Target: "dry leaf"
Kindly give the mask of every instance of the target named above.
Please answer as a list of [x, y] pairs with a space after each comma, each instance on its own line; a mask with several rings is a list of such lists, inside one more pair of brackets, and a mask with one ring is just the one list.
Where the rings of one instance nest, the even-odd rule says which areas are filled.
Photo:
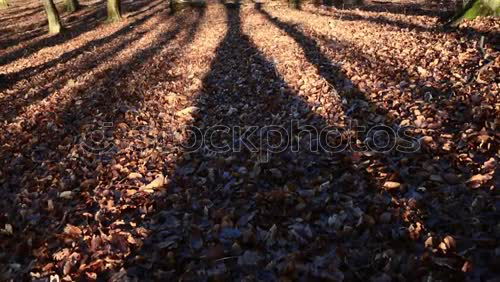
[[481, 187], [484, 183], [492, 179], [493, 176], [490, 174], [477, 174], [473, 176], [468, 180], [467, 179], [467, 183], [469, 183], [472, 188], [477, 188]]
[[72, 199], [74, 197], [74, 193], [71, 191], [63, 191], [65, 192], [61, 192], [59, 195], [60, 198], [67, 199]]
[[385, 188], [390, 190], [400, 188], [401, 184], [399, 182], [387, 181], [386, 181], [383, 186]]
[[161, 174], [154, 179], [154, 180], [148, 184], [142, 187], [141, 186], [141, 190], [153, 190], [161, 188], [163, 188], [163, 187], [165, 183], [165, 177]]
[[142, 174], [134, 172], [133, 172], [129, 174], [127, 178], [130, 179], [135, 179], [144, 177], [142, 175]]
[[186, 108], [182, 110], [181, 110], [176, 113], [179, 117], [180, 116], [192, 115], [198, 112], [199, 110], [199, 108], [195, 106], [191, 106]]

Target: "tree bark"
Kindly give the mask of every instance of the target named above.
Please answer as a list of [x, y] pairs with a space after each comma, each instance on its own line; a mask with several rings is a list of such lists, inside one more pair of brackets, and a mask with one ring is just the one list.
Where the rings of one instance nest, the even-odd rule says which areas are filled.
[[459, 10], [455, 16], [447, 24], [455, 25], [459, 24], [463, 19], [473, 19], [477, 17], [484, 16], [496, 16], [496, 17], [500, 16], [500, 0], [470, 0], [464, 8]]
[[80, 5], [78, 1], [79, 0], [65, 0], [65, 4], [66, 10], [67, 12], [72, 13], [80, 9]]
[[54, 4], [53, 0], [42, 0], [43, 5], [45, 9], [47, 15], [49, 28], [49, 33], [52, 34], [57, 34], [61, 31], [62, 27], [60, 21], [59, 15], [57, 10]]
[[170, 13], [174, 14], [175, 13], [181, 10], [189, 7], [198, 8], [203, 8], [206, 6], [206, 2], [203, 0], [169, 0]]
[[177, 0], [171, 0], [169, 1], [170, 7], [170, 13], [174, 14], [175, 13], [187, 7], [188, 5], [189, 4], [185, 1]]
[[0, 0], [0, 9], [8, 8], [9, 5], [8, 0]]
[[107, 3], [107, 14], [108, 14], [107, 18], [108, 22], [114, 22], [119, 21], [122, 19], [121, 12], [121, 1], [119, 0], [108, 0]]
[[289, 0], [289, 6], [292, 8], [296, 9], [300, 9], [301, 7], [300, 2], [302, 1], [298, 0]]

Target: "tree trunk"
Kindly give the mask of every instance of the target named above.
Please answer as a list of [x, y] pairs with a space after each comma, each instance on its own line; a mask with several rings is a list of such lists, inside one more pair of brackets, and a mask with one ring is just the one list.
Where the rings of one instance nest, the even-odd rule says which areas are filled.
[[114, 22], [119, 21], [122, 19], [121, 12], [121, 4], [120, 0], [108, 0], [107, 3], [107, 14], [108, 14], [107, 18], [108, 22]]
[[9, 5], [8, 0], [0, 0], [0, 9], [7, 8], [8, 8]]
[[289, 0], [289, 6], [292, 8], [296, 9], [300, 9], [300, 0]]
[[[171, 13], [173, 14], [181, 10], [189, 7], [198, 8], [205, 8], [206, 4], [207, 3], [203, 0], [169, 0], [170, 12]], [[235, 1], [236, 4], [239, 1]]]
[[47, 16], [48, 20], [49, 28], [49, 33], [52, 34], [58, 34], [61, 30], [62, 29], [58, 12], [54, 4], [53, 0], [42, 0]]
[[500, 16], [500, 0], [470, 0], [464, 8], [458, 11], [456, 15], [448, 23], [452, 25], [457, 25], [464, 19], [473, 19], [477, 17], [484, 16], [496, 16], [496, 17]]
[[173, 14], [187, 7], [188, 5], [187, 1], [175, 0], [171, 0], [169, 1], [170, 7], [170, 12]]
[[79, 0], [65, 0], [65, 4], [66, 10], [67, 12], [72, 13], [80, 9], [80, 5], [78, 1]]

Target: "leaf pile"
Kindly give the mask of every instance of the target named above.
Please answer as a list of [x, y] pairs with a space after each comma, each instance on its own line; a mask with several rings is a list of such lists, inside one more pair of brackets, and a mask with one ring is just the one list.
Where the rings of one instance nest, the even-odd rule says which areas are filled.
[[[211, 3], [204, 9], [193, 9], [169, 16], [165, 1], [145, 2], [122, 23], [99, 25], [64, 39], [37, 37], [1, 51], [0, 123], [0, 279], [80, 280], [264, 280], [390, 281], [395, 280], [489, 280], [498, 277], [500, 226], [498, 222], [500, 205], [498, 164], [500, 59], [495, 44], [499, 21], [489, 18], [464, 23], [457, 32], [436, 27], [436, 16], [307, 7], [300, 11], [269, 3], [227, 4]], [[386, 153], [344, 151], [339, 153], [293, 151], [282, 143], [280, 153], [264, 154], [272, 144], [257, 144], [257, 149], [214, 153], [209, 146], [190, 153], [185, 146], [197, 140], [186, 128], [192, 124], [203, 130], [219, 125], [244, 127], [274, 125], [290, 126], [293, 120], [301, 126], [341, 128], [359, 145], [370, 141], [366, 134], [348, 131], [351, 124], [369, 127], [382, 123], [395, 130], [411, 125], [408, 134], [418, 139], [419, 151], [410, 154], [393, 150]], [[214, 145], [232, 144], [235, 140], [227, 134], [215, 134]], [[294, 135], [301, 149], [321, 141]]]

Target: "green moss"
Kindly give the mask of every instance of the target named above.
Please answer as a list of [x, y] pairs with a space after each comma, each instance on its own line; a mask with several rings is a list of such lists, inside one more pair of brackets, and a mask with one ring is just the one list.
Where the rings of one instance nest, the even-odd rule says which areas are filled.
[[52, 34], [57, 34], [61, 32], [62, 28], [58, 12], [52, 0], [42, 0], [47, 16], [49, 27], [49, 33]]
[[3, 9], [8, 8], [9, 4], [7, 0], [0, 0], [0, 9]]
[[80, 7], [78, 0], [65, 0], [65, 6], [66, 10], [68, 13], [72, 13], [78, 10]]
[[500, 0], [471, 0], [471, 2], [469, 3], [452, 18], [450, 22], [452, 25], [456, 25], [464, 19], [475, 19], [476, 17], [487, 16], [500, 16]]
[[170, 0], [170, 5], [171, 13], [174, 13], [182, 10], [189, 7], [199, 8], [203, 8], [206, 7], [206, 3], [205, 1], [195, 0], [185, 1], [187, 0], [178, 1], [180, 0]]
[[296, 9], [300, 9], [301, 7], [301, 1], [299, 0], [289, 0], [289, 6], [292, 8]]
[[465, 11], [464, 15], [461, 17], [464, 19], [473, 19], [479, 16], [488, 16], [492, 14], [492, 11], [485, 4], [480, 1], [476, 1], [473, 6], [469, 9]]
[[120, 21], [122, 20], [121, 11], [121, 4], [119, 0], [108, 0], [107, 3], [107, 22], [111, 22], [109, 23]]

